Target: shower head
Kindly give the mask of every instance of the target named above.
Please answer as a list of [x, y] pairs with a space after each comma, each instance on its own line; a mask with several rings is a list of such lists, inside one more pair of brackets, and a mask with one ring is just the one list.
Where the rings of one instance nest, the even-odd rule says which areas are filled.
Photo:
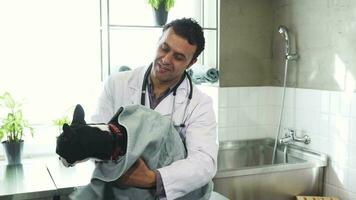
[[283, 35], [286, 40], [289, 40], [289, 35], [287, 27], [286, 27], [282, 25], [278, 27], [278, 32]]
[[287, 27], [286, 27], [282, 25], [278, 27], [278, 32], [284, 37], [286, 44], [285, 43], [286, 51], [286, 55], [289, 55], [290, 53], [290, 40], [289, 33]]

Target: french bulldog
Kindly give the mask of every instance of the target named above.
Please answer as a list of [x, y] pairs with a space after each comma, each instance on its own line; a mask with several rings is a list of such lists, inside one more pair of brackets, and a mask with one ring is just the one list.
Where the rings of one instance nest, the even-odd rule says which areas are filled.
[[67, 167], [73, 166], [79, 162], [83, 162], [91, 158], [98, 161], [118, 160], [118, 158], [126, 153], [127, 139], [127, 133], [124, 127], [118, 123], [118, 118], [123, 109], [124, 108], [120, 108], [108, 123], [96, 124], [87, 124], [85, 120], [85, 112], [81, 105], [78, 104], [75, 108], [72, 121], [70, 125], [66, 124], [63, 125], [63, 132], [57, 137], [56, 152], [60, 157], [61, 162]]

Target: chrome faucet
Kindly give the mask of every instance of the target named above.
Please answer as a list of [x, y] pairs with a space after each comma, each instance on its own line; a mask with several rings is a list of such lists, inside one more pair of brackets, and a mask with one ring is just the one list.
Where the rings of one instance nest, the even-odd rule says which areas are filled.
[[288, 131], [285, 135], [284, 137], [280, 138], [279, 142], [282, 144], [289, 144], [295, 142], [293, 141], [297, 142], [301, 142], [305, 144], [309, 144], [311, 142], [311, 138], [307, 135], [305, 135], [302, 137], [297, 137], [296, 135], [296, 131], [293, 129], [288, 129]]

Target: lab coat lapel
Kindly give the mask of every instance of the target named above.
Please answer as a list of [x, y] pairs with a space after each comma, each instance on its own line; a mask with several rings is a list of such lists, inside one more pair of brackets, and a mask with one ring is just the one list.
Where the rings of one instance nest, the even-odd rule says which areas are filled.
[[128, 90], [129, 95], [128, 99], [130, 104], [140, 104], [141, 98], [141, 92], [144, 75], [147, 69], [147, 67], [143, 68], [142, 67], [141, 71], [137, 72], [137, 74], [135, 74], [129, 79], [128, 84], [129, 92]]

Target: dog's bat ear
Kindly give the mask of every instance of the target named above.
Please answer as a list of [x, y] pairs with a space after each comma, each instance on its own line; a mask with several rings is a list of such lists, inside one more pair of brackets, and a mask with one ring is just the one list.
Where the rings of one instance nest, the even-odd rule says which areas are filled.
[[72, 131], [70, 127], [67, 123], [64, 123], [62, 128], [63, 130], [63, 134], [66, 135], [70, 134]]
[[118, 123], [118, 118], [122, 111], [123, 111], [123, 107], [120, 107], [119, 109], [115, 114], [110, 120], [109, 123]]
[[72, 124], [86, 124], [85, 118], [85, 114], [84, 110], [80, 104], [77, 104], [74, 111], [73, 115]]
[[64, 123], [62, 129], [63, 129], [63, 133], [61, 134], [63, 138], [70, 139], [71, 139], [74, 133], [73, 132], [69, 125], [66, 123]]

